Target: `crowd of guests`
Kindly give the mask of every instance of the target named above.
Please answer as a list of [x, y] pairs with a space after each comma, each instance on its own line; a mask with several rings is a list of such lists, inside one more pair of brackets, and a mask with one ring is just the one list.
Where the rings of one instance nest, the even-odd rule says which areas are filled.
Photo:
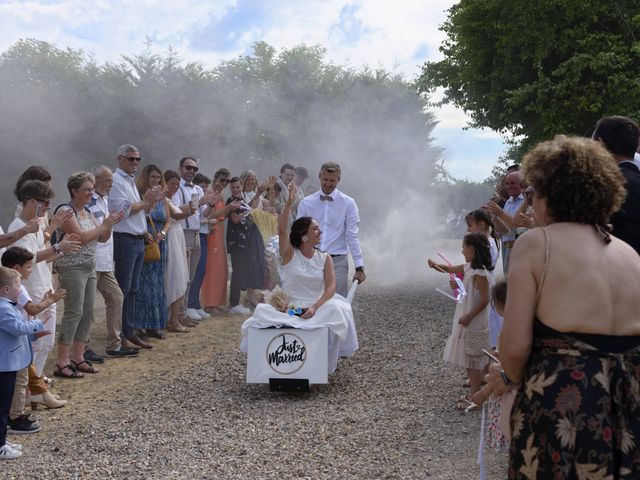
[[[142, 160], [139, 149], [129, 143], [118, 148], [116, 170], [104, 165], [71, 175], [67, 180], [68, 197], [54, 201], [50, 172], [34, 165], [20, 175], [14, 191], [18, 204], [16, 215], [5, 233], [0, 226], [0, 352], [0, 434], [0, 459], [14, 459], [22, 454], [21, 446], [6, 440], [7, 432], [17, 434], [37, 433], [41, 428], [37, 419], [25, 411], [25, 406], [59, 408], [67, 403], [49, 390], [53, 380], [44, 375], [45, 362], [57, 339], [57, 350], [53, 376], [73, 380], [98, 373], [104, 358], [136, 358], [141, 350], [154, 348], [153, 341], [166, 339], [166, 332], [184, 334], [214, 314], [249, 314], [261, 299], [260, 291], [273, 288], [278, 281], [268, 266], [265, 245], [278, 231], [277, 216], [286, 205], [287, 224], [290, 229], [302, 199], [317, 192], [314, 186], [302, 187], [309, 176], [306, 168], [283, 164], [279, 177], [272, 176], [261, 182], [251, 169], [234, 176], [222, 167], [210, 179], [199, 171], [197, 158], [183, 157], [175, 170], [164, 170], [152, 164], [140, 168]], [[329, 244], [325, 254], [339, 262], [350, 246], [356, 260], [356, 280], [364, 281], [364, 270], [357, 238], [358, 214], [352, 198], [349, 222], [342, 218], [333, 249]], [[102, 356], [90, 338], [97, 291], [103, 296], [106, 313], [106, 340]], [[329, 162], [322, 167], [319, 181], [331, 177], [322, 195], [333, 201], [336, 209], [342, 208], [340, 193], [335, 187], [340, 179], [340, 166]], [[64, 307], [58, 333], [56, 329], [56, 306], [64, 298]], [[232, 279], [227, 293], [228, 253], [231, 259]], [[240, 303], [243, 290], [246, 304]], [[344, 230], [351, 232], [347, 240]]]
[[[590, 139], [561, 136], [539, 144], [523, 158], [522, 164], [509, 167], [494, 198], [467, 216], [468, 234], [464, 237], [462, 251], [466, 263], [455, 266], [428, 261], [431, 268], [462, 277], [466, 295], [456, 305], [452, 330], [444, 351], [444, 361], [467, 369], [469, 394], [462, 397], [455, 407], [465, 411], [483, 410], [480, 460], [485, 445], [509, 452], [509, 479], [640, 478], [640, 461], [636, 455], [640, 430], [640, 323], [637, 315], [640, 299], [634, 290], [640, 282], [640, 128], [628, 117], [612, 116], [599, 120]], [[492, 272], [498, 257], [497, 247], [501, 249], [504, 280], [494, 283]], [[481, 461], [481, 478], [485, 478], [484, 465]], [[452, 289], [461, 286], [452, 280]]]

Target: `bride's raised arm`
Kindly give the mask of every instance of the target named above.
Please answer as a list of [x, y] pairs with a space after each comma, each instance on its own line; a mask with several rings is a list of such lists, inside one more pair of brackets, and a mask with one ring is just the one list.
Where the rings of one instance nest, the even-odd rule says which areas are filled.
[[296, 197], [296, 184], [292, 181], [288, 187], [288, 197], [282, 210], [282, 212], [278, 217], [278, 225], [279, 247], [282, 264], [285, 264], [289, 262], [293, 256], [293, 247], [290, 242], [288, 229], [289, 227], [289, 217], [291, 213], [291, 209]]

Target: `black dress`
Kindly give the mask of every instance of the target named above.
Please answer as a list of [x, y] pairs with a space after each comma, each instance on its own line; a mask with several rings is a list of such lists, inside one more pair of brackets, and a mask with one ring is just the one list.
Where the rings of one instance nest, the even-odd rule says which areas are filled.
[[[249, 214], [239, 222], [234, 224], [229, 218], [226, 235], [227, 249], [231, 256], [232, 264], [232, 275], [230, 289], [230, 302], [231, 306], [237, 305], [239, 300], [239, 291], [249, 289], [264, 289], [267, 273], [267, 266], [264, 245], [261, 234]], [[242, 210], [238, 209], [233, 212], [240, 215]], [[225, 204], [229, 204], [234, 198], [230, 197]]]

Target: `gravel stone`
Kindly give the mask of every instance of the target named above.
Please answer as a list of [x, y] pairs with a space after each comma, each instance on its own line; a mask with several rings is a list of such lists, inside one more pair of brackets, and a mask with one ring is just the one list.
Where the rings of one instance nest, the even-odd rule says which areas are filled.
[[[451, 326], [454, 304], [425, 285], [408, 291], [365, 284], [359, 289], [354, 310], [361, 348], [352, 359], [341, 360], [328, 385], [314, 385], [309, 393], [293, 394], [270, 392], [267, 385], [245, 385], [246, 356], [238, 350], [242, 317], [223, 316], [205, 320], [187, 335], [169, 334], [167, 340], [155, 342], [156, 348], [133, 359], [107, 359], [99, 374], [80, 380], [58, 380], [52, 391], [71, 401], [64, 409], [35, 412], [44, 428], [39, 434], [9, 438], [24, 445], [24, 457], [1, 463], [2, 479], [78, 478], [179, 479], [474, 479], [480, 476], [476, 462], [481, 414], [464, 415], [454, 409], [455, 400], [463, 394], [464, 370], [446, 367], [440, 357]], [[488, 479], [506, 478], [506, 456], [486, 448]], [[104, 317], [97, 314], [93, 332], [94, 345], [103, 345]]]

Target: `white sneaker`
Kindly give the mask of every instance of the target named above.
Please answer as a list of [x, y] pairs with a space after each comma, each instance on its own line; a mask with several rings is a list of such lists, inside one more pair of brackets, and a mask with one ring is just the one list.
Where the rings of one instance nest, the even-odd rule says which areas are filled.
[[239, 304], [229, 310], [229, 313], [233, 315], [246, 315], [251, 313], [251, 310]]
[[11, 460], [16, 459], [22, 456], [22, 452], [17, 450], [12, 449], [10, 446], [5, 443], [6, 444], [1, 447], [0, 448], [0, 460]]
[[186, 316], [190, 319], [193, 320], [198, 321], [202, 319], [202, 316], [198, 314], [198, 310], [191, 308], [187, 308], [185, 312]]
[[12, 449], [16, 451], [20, 451], [21, 452], [23, 448], [21, 444], [14, 443], [7, 441], [5, 441], [5, 444], [9, 446]]
[[203, 309], [200, 309], [196, 310], [199, 315], [200, 315], [202, 319], [207, 319], [212, 317]]

